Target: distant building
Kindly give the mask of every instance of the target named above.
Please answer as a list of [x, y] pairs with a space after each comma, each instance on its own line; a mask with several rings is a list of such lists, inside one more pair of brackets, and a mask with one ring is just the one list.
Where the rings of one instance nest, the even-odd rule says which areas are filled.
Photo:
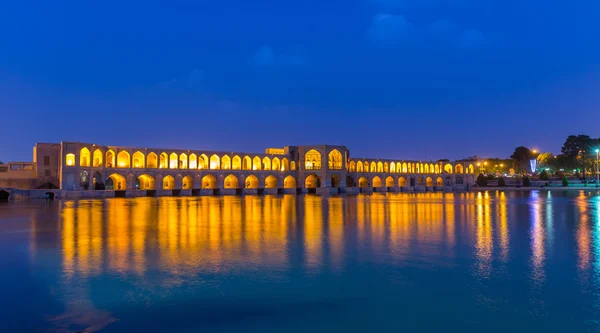
[[[185, 149], [161, 149], [108, 146], [76, 142], [63, 142], [59, 144], [37, 143], [34, 149], [33, 163], [22, 162], [0, 165], [0, 187], [24, 189], [59, 189], [63, 192], [78, 192], [83, 196], [116, 196], [234, 194], [275, 193], [355, 193], [362, 192], [458, 190], [467, 188], [475, 183], [473, 161], [446, 162], [420, 161], [350, 157], [350, 151], [344, 146], [321, 145], [305, 146], [287, 146], [283, 148], [269, 148], [262, 154]], [[102, 191], [94, 194], [89, 191]]]

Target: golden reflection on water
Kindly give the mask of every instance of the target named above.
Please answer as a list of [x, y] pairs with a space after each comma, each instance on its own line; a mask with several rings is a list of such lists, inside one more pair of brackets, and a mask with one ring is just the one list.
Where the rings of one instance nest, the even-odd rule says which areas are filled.
[[476, 226], [476, 240], [477, 238], [476, 247], [476, 256], [478, 260], [478, 271], [481, 277], [489, 277], [491, 273], [491, 269], [493, 248], [492, 227], [491, 220], [490, 197], [488, 192], [483, 193], [479, 192], [477, 195], [476, 206], [477, 213]]
[[591, 239], [588, 215], [589, 202], [583, 192], [576, 199], [576, 203], [578, 215], [577, 228], [577, 233], [576, 237], [578, 252], [578, 267], [581, 272], [587, 272], [590, 267], [591, 259]]
[[546, 258], [545, 247], [545, 229], [542, 214], [542, 201], [536, 192], [532, 192], [531, 204], [533, 217], [530, 235], [532, 251], [532, 267], [533, 279], [538, 283], [543, 282], [545, 278], [544, 263]]

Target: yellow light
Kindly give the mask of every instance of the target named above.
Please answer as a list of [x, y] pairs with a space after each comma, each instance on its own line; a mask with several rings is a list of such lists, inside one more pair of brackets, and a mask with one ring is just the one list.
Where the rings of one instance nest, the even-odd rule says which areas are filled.
[[535, 154], [538, 152], [535, 148], [533, 151], [534, 155]]
[[477, 163], [477, 166], [480, 166], [481, 164], [482, 163]]
[[484, 165], [487, 165], [487, 162], [484, 162]]
[[504, 165], [502, 164], [499, 166], [504, 167]]

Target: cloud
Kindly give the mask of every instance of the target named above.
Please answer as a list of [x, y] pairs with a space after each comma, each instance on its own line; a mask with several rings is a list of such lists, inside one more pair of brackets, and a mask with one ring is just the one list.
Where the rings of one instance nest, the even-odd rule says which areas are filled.
[[254, 66], [263, 68], [268, 67], [293, 67], [302, 66], [308, 63], [308, 57], [298, 50], [292, 50], [286, 53], [280, 52], [276, 53], [271, 46], [266, 45], [259, 48], [256, 52], [250, 59], [250, 64]]
[[373, 17], [371, 25], [367, 32], [370, 39], [373, 43], [382, 46], [396, 45], [401, 42], [406, 42], [416, 38], [416, 31], [414, 25], [407, 20], [404, 16], [384, 13], [379, 13]]
[[371, 26], [367, 29], [367, 34], [371, 42], [376, 45], [389, 47], [394, 46], [442, 46], [464, 48], [472, 48], [481, 47], [487, 45], [490, 39], [482, 32], [476, 29], [462, 29], [452, 22], [447, 20], [437, 20], [427, 24], [415, 25], [405, 17], [407, 16], [384, 13], [379, 13], [373, 16]]
[[205, 85], [205, 76], [204, 71], [198, 69], [194, 69], [186, 75], [173, 78], [163, 81], [157, 83], [153, 85], [152, 84], [152, 88], [163, 90], [200, 90], [204, 89]]

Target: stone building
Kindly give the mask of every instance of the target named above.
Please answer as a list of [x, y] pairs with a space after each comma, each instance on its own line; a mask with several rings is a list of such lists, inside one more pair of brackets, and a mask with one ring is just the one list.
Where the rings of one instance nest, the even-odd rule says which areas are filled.
[[[473, 161], [415, 161], [392, 159], [380, 159], [353, 157], [345, 146], [322, 145], [304, 146], [287, 146], [283, 148], [268, 148], [262, 154], [188, 149], [162, 149], [109, 146], [77, 142], [63, 142], [59, 144], [39, 143], [35, 145], [33, 163], [11, 163], [3, 174], [0, 168], [0, 186], [25, 189], [37, 189], [60, 188], [55, 194], [59, 196], [89, 197], [176, 195], [183, 195], [309, 193], [408, 192], [417, 191], [463, 190], [474, 184], [475, 180]], [[19, 172], [12, 169], [14, 165], [20, 165]]]

